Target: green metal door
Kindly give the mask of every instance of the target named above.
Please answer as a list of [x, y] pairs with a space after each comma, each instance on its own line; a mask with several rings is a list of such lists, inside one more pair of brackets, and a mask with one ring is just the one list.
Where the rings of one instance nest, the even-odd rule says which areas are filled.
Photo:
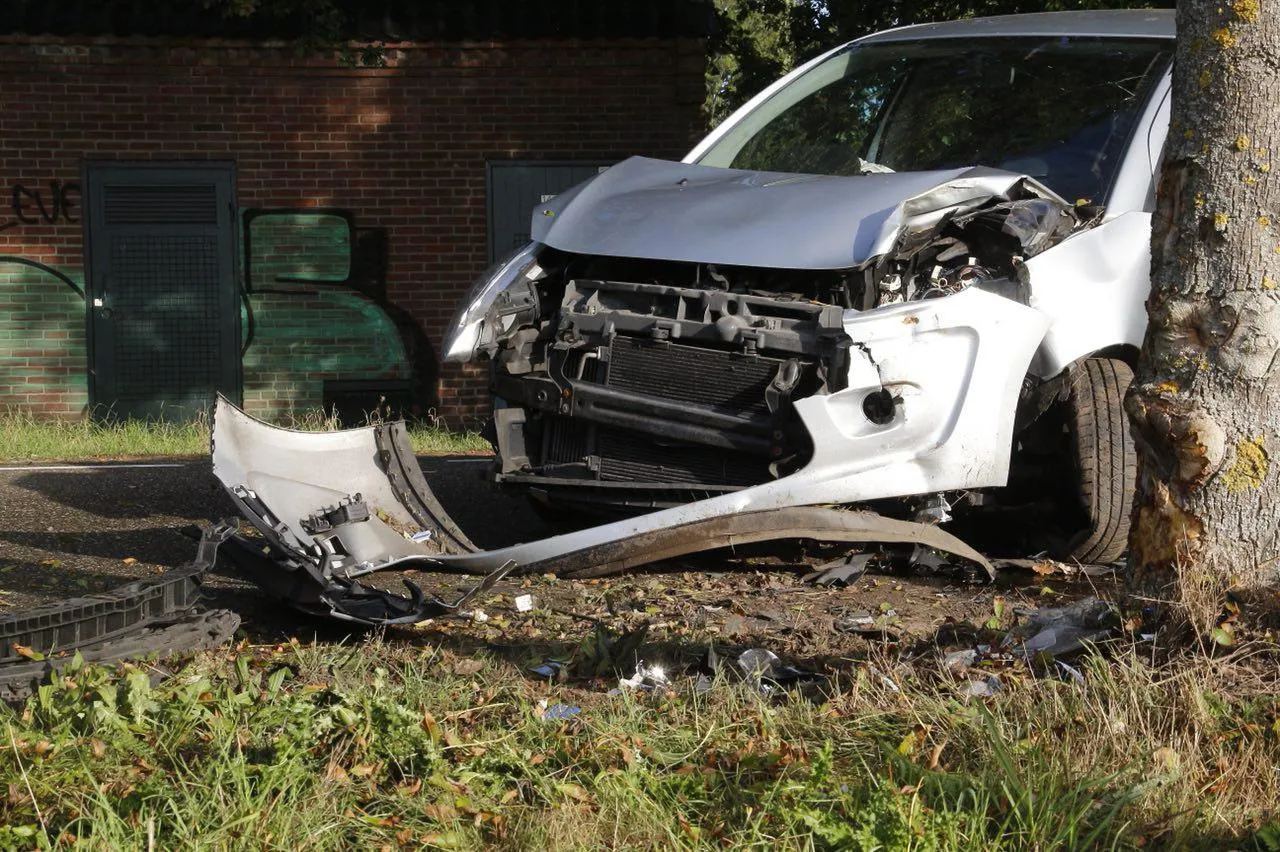
[[240, 321], [236, 264], [234, 163], [87, 163], [84, 205], [90, 384], [90, 398], [96, 417], [187, 420], [211, 409], [216, 392], [240, 399]]
[[530, 222], [534, 208], [558, 194], [607, 169], [611, 163], [594, 161], [566, 162], [524, 161], [494, 161], [487, 163], [487, 193], [489, 260], [491, 264], [529, 241]]

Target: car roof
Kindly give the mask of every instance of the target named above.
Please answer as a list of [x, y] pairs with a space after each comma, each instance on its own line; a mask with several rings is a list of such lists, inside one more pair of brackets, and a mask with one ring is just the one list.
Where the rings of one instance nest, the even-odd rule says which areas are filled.
[[1109, 10], [1053, 12], [998, 16], [911, 25], [876, 33], [858, 40], [859, 44], [937, 38], [1021, 36], [1051, 36], [1161, 38], [1173, 39], [1175, 35], [1174, 11], [1170, 9], [1152, 10]]

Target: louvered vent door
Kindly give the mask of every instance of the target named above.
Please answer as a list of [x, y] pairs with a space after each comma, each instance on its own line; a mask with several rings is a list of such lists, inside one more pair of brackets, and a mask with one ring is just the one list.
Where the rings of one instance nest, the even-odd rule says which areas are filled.
[[234, 168], [231, 164], [142, 164], [90, 163], [86, 170], [86, 232], [91, 398], [97, 418], [187, 420], [210, 410], [216, 391], [239, 399], [239, 311], [235, 265]]

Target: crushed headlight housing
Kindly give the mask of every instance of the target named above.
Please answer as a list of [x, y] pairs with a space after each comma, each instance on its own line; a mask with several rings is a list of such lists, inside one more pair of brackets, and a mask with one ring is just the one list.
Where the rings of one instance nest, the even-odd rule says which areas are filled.
[[444, 345], [444, 361], [465, 362], [472, 360], [481, 341], [488, 312], [500, 294], [523, 277], [536, 278], [540, 273], [536, 259], [539, 243], [529, 243], [493, 265], [480, 276], [467, 294], [449, 326]]

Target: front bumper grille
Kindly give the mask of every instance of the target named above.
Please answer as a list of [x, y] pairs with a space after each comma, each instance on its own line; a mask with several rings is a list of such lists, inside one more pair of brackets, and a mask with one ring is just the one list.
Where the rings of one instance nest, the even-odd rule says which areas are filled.
[[[582, 465], [582, 473], [596, 480], [617, 483], [681, 484], [732, 487], [750, 485], [769, 480], [770, 444], [776, 421], [766, 401], [766, 392], [786, 360], [685, 345], [615, 336], [600, 360], [588, 360], [577, 385], [580, 398], [594, 385], [606, 389], [613, 396], [592, 400], [592, 406], [570, 416], [550, 414], [543, 417], [542, 464], [551, 466]], [[732, 449], [686, 437], [686, 427], [702, 428], [711, 439], [722, 440], [727, 432], [737, 433], [739, 446]], [[817, 383], [817, 363], [801, 362], [800, 389], [809, 394]], [[724, 432], [706, 428], [704, 417], [713, 415], [726, 425]], [[646, 401], [667, 406], [661, 413], [646, 412]], [[608, 420], [620, 411], [629, 418], [624, 422]], [[758, 448], [753, 451], [743, 451], [742, 446]]]

